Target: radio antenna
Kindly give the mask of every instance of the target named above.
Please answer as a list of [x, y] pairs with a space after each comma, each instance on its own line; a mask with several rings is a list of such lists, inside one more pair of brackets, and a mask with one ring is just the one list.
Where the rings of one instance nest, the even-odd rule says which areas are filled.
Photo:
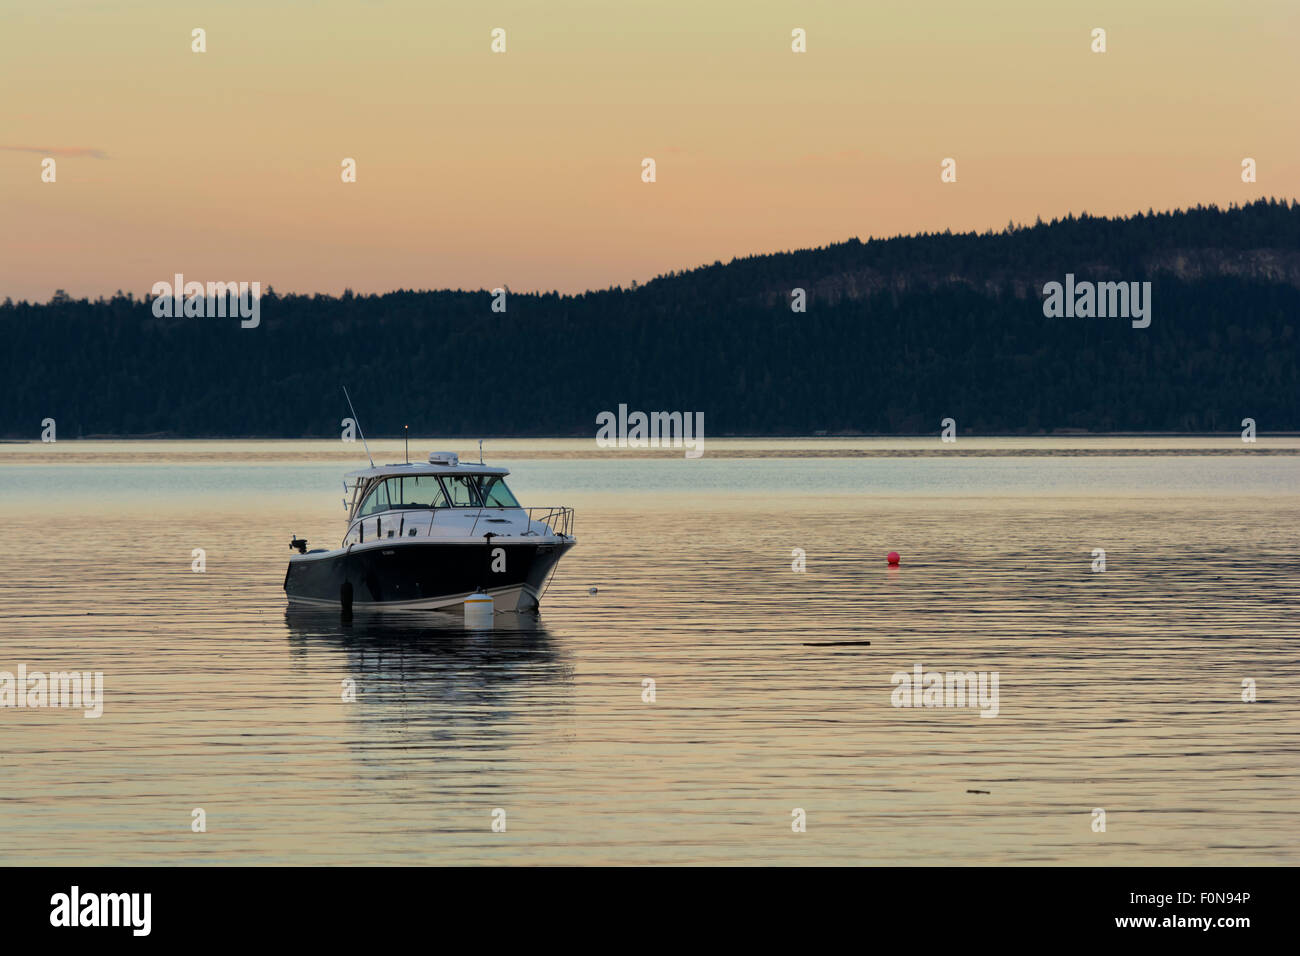
[[360, 435], [371, 467], [374, 467], [373, 459], [369, 451], [363, 432], [347, 391], [346, 386], [342, 387], [349, 405], [349, 408], [352, 413], [353, 420], [357, 425], [357, 430]]

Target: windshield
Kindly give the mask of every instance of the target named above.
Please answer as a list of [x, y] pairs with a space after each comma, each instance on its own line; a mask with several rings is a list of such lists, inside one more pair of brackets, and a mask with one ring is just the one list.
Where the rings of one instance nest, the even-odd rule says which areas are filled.
[[388, 510], [469, 507], [519, 508], [518, 502], [500, 477], [489, 475], [443, 476], [424, 475], [392, 477], [376, 482], [356, 514], [361, 518]]
[[394, 508], [438, 508], [447, 507], [447, 499], [436, 477], [428, 475], [394, 478], [388, 480]]
[[477, 490], [477, 476], [448, 476], [441, 479], [443, 483], [447, 497], [452, 507], [479, 507], [479, 500]]
[[478, 491], [485, 507], [512, 508], [518, 508], [519, 504], [506, 485], [503, 479], [498, 476], [478, 476]]

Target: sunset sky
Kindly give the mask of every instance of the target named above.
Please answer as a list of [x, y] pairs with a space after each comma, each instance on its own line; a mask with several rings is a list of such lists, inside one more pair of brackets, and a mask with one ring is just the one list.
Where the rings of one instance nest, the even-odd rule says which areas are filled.
[[[745, 255], [926, 230], [979, 230], [1073, 213], [1114, 214], [1300, 194], [1300, 8], [1296, 0], [1040, 2], [789, 2], [697, 0], [541, 0], [489, 3], [114, 0], [0, 0], [0, 296], [45, 300], [59, 287], [76, 296], [146, 291], [161, 279], [259, 281], [284, 293], [443, 288], [582, 291]], [[1258, 160], [1258, 183], [1241, 182], [1242, 157]], [[944, 157], [957, 159], [957, 183], [939, 182]], [[492, 28], [506, 29], [507, 53], [490, 52]], [[1107, 29], [1107, 53], [1089, 50], [1094, 27]], [[357, 159], [357, 183], [339, 180], [344, 157]], [[657, 161], [657, 183], [641, 182], [642, 157]], [[193, 28], [206, 29], [207, 53], [190, 52]], [[41, 159], [57, 160], [57, 182], [41, 182]], [[806, 29], [808, 53], [790, 51], [795, 27]]]

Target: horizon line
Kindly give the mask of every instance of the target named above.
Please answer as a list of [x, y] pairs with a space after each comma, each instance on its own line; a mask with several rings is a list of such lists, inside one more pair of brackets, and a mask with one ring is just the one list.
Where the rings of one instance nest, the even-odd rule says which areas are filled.
[[[819, 245], [734, 256], [726, 262], [719, 259], [678, 270], [661, 273], [643, 281], [632, 279], [627, 287], [622, 284], [563, 293], [555, 288], [514, 291], [506, 282], [497, 288], [514, 295], [576, 298], [590, 294], [636, 291], [657, 281], [683, 276], [706, 269], [759, 259], [823, 251], [854, 243], [866, 245], [907, 240], [942, 238], [998, 238], [1066, 223], [1089, 221], [1123, 222], [1198, 212], [1234, 212], [1260, 206], [1281, 206], [1293, 209], [1300, 207], [1300, 197], [1269, 196], [1241, 202], [1233, 201], [1224, 207], [1214, 203], [1193, 205], [1156, 210], [1152, 207], [1125, 215], [1105, 216], [1092, 215], [1085, 209], [1077, 215], [1071, 212], [1044, 221], [1040, 215], [1031, 225], [1011, 220], [1002, 230], [928, 231], [877, 236], [852, 236]], [[388, 295], [455, 293], [471, 295], [495, 294], [496, 289], [430, 288], [400, 287], [378, 292], [355, 292], [349, 287], [338, 294], [316, 291], [275, 292], [272, 282], [265, 282], [266, 293], [276, 297], [329, 298], [381, 298]], [[56, 289], [47, 301], [20, 299], [15, 301], [7, 293], [0, 306], [47, 305], [62, 301], [84, 302], [89, 303], [124, 298], [144, 302], [151, 301], [152, 289], [137, 298], [133, 290], [119, 288], [110, 294], [100, 293], [94, 298], [69, 296], [61, 289]], [[248, 284], [264, 285], [260, 280], [239, 280]]]

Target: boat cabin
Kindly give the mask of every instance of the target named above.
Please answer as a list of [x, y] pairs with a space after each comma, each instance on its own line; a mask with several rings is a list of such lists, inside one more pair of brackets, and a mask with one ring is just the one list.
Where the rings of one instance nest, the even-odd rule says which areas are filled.
[[450, 508], [520, 508], [519, 504], [504, 481], [509, 469], [478, 464], [461, 464], [454, 455], [443, 454], [435, 463], [433, 454], [428, 464], [414, 463], [382, 465], [348, 474], [346, 487], [353, 492], [347, 521], [391, 510], [412, 510]]

